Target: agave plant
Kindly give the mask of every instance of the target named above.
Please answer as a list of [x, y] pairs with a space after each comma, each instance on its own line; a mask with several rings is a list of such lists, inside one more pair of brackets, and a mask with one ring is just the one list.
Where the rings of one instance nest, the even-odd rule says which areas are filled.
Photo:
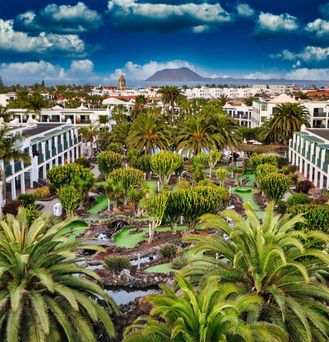
[[[95, 246], [87, 245], [85, 241], [72, 237], [72, 232], [66, 227], [72, 221], [65, 221], [51, 227], [47, 218], [43, 215], [38, 218], [29, 226], [27, 220], [25, 209], [20, 208], [17, 217], [10, 215], [0, 222], [0, 341], [16, 342], [25, 341], [37, 342], [48, 341], [90, 342], [96, 340], [92, 325], [102, 323], [109, 337], [115, 335], [114, 328], [108, 313], [118, 313], [118, 309], [113, 301], [97, 283], [99, 279], [95, 273], [77, 265], [77, 251], [87, 249], [94, 249]], [[99, 304], [102, 299], [103, 305]]]
[[[329, 324], [328, 313], [329, 291], [325, 283], [328, 276], [329, 255], [321, 250], [329, 241], [329, 235], [318, 231], [303, 232], [294, 228], [297, 223], [303, 222], [302, 216], [298, 215], [292, 218], [286, 215], [281, 218], [273, 214], [274, 204], [270, 203], [266, 211], [265, 219], [262, 223], [251, 206], [246, 206], [246, 218], [231, 211], [224, 211], [221, 216], [211, 215], [204, 215], [201, 220], [203, 227], [218, 228], [221, 234], [202, 237], [194, 235], [185, 238], [185, 242], [192, 242], [196, 244], [193, 249], [193, 253], [203, 253], [207, 256], [202, 257], [202, 263], [194, 264], [183, 272], [194, 281], [204, 277], [216, 277], [221, 283], [236, 283], [242, 291], [259, 295], [263, 298], [262, 308], [259, 319], [279, 325], [289, 332], [291, 341], [328, 341]], [[236, 226], [232, 229], [224, 218], [231, 218]], [[230, 239], [225, 239], [225, 234]]]
[[[218, 284], [217, 279], [213, 277], [202, 282], [198, 288], [194, 289], [182, 276], [178, 275], [176, 279], [178, 284], [178, 290], [176, 294], [170, 287], [162, 286], [163, 293], [160, 295], [156, 294], [149, 297], [154, 306], [149, 317], [141, 317], [125, 330], [125, 342], [169, 342], [197, 341], [201, 342], [222, 341], [288, 341], [288, 336], [280, 327], [267, 323], [248, 323], [255, 315], [259, 315], [259, 311], [262, 300], [260, 296], [253, 294], [240, 295], [237, 286], [233, 284]], [[244, 316], [245, 320], [240, 317]]]

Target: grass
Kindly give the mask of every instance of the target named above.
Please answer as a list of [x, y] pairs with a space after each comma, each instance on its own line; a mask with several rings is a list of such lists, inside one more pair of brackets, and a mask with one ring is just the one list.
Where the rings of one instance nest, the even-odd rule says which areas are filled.
[[[132, 230], [136, 229], [136, 227], [130, 226], [126, 226], [117, 233], [114, 237], [114, 242], [117, 248], [118, 247], [131, 249], [129, 248], [134, 248], [140, 243], [147, 240], [148, 238], [148, 228], [142, 228], [139, 232], [135, 233], [131, 233]], [[169, 232], [171, 231], [171, 227], [165, 226], [163, 227], [159, 227], [155, 230], [159, 233], [160, 232]], [[178, 231], [182, 231], [187, 229], [187, 226], [178, 226], [177, 229]]]
[[71, 233], [72, 237], [76, 237], [83, 233], [85, 231], [85, 227], [86, 227], [89, 225], [83, 221], [77, 220], [78, 221], [74, 221], [67, 225], [65, 228]]
[[106, 209], [107, 209], [108, 205], [108, 201], [105, 195], [101, 195], [96, 198], [96, 204], [90, 208], [87, 212], [87, 213], [92, 214], [96, 214]]
[[144, 184], [148, 185], [149, 189], [150, 187], [150, 192], [151, 194], [155, 194], [155, 193], [157, 189], [157, 181], [144, 181]]
[[162, 264], [161, 264], [149, 267], [150, 268], [145, 269], [145, 272], [149, 272], [150, 273], [154, 272], [159, 273], [164, 273], [175, 272], [175, 271], [172, 267], [171, 263], [164, 263]]

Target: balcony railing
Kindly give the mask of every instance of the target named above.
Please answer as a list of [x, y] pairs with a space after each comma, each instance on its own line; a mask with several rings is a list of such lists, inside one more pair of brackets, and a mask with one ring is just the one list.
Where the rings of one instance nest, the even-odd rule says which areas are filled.
[[49, 160], [51, 158], [51, 154], [50, 151], [46, 151], [46, 160]]
[[68, 143], [66, 142], [64, 142], [64, 150], [67, 150], [68, 148]]
[[44, 160], [44, 155], [42, 154], [38, 156], [38, 164], [41, 164]]
[[53, 147], [52, 150], [52, 155], [53, 157], [56, 156], [57, 152], [55, 147]]
[[62, 144], [58, 144], [58, 153], [59, 153], [63, 151], [63, 147]]
[[16, 162], [15, 162], [14, 166], [15, 172], [17, 172], [21, 170], [22, 170], [22, 162], [20, 161]]
[[12, 170], [12, 166], [11, 165], [7, 165], [9, 166], [5, 167], [5, 175], [8, 176], [12, 175], [13, 174]]

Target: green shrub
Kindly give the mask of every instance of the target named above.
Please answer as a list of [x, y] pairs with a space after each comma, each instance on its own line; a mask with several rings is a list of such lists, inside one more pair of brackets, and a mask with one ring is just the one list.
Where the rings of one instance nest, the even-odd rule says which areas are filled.
[[27, 207], [34, 204], [36, 200], [36, 198], [35, 194], [20, 194], [18, 197], [18, 199], [24, 207]]
[[302, 193], [295, 193], [287, 199], [287, 206], [290, 207], [299, 204], [307, 204], [310, 202], [310, 198], [306, 194]]
[[178, 256], [180, 257], [176, 257], [172, 262], [172, 268], [176, 270], [182, 269], [184, 267], [188, 264], [188, 262], [187, 258], [183, 256]]
[[283, 214], [282, 215], [286, 213], [287, 207], [287, 205], [285, 201], [280, 200], [281, 201], [278, 201], [277, 205], [276, 210], [279, 214]]
[[299, 229], [312, 230], [319, 230], [323, 231], [327, 233], [329, 232], [329, 205], [321, 204], [301, 204], [290, 207], [287, 212], [292, 215], [292, 217], [298, 214], [303, 213], [306, 221], [305, 223], [299, 224], [295, 227]]
[[[50, 187], [45, 186], [38, 188], [34, 193], [35, 197], [39, 200], [41, 200], [49, 198], [51, 196]], [[52, 186], [54, 190], [54, 193], [56, 193], [56, 188]]]
[[130, 269], [132, 265], [131, 266], [131, 262], [129, 258], [125, 256], [113, 255], [109, 255], [104, 261], [104, 267], [108, 270], [112, 272], [119, 273], [124, 269]]
[[277, 156], [269, 154], [259, 154], [257, 155], [255, 154], [251, 156], [247, 163], [250, 168], [255, 171], [258, 165], [263, 164], [267, 164], [278, 165], [279, 158]]
[[77, 158], [75, 161], [75, 163], [80, 165], [86, 168], [89, 168], [91, 165], [90, 161], [86, 158], [82, 157], [81, 158]]
[[174, 259], [177, 255], [179, 250], [177, 246], [173, 244], [166, 244], [160, 247], [158, 252], [159, 252], [160, 257], [168, 259]]
[[50, 195], [55, 195], [57, 191], [57, 189], [55, 185], [54, 184], [50, 184], [48, 187], [48, 189], [50, 193]]
[[114, 142], [113, 142], [109, 144], [106, 149], [109, 151], [112, 151], [116, 153], [122, 154], [123, 151], [122, 144]]
[[41, 216], [41, 212], [37, 209], [35, 205], [31, 205], [26, 208], [27, 221], [29, 226], [40, 216]]
[[270, 201], [274, 201], [276, 204], [279, 200], [283, 199], [282, 198], [288, 190], [291, 184], [291, 180], [289, 176], [283, 174], [275, 173], [270, 173], [262, 178], [260, 186], [261, 186], [261, 190], [265, 193], [266, 198]]

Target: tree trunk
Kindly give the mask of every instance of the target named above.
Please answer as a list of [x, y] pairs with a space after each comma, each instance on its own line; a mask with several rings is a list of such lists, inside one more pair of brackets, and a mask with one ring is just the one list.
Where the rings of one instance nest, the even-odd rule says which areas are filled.
[[177, 222], [173, 222], [172, 225], [172, 233], [174, 236], [177, 232]]
[[116, 211], [117, 209], [117, 202], [118, 201], [114, 200], [112, 202], [112, 207], [113, 211]]
[[111, 202], [108, 198], [108, 211], [112, 210], [111, 209]]
[[128, 202], [128, 197], [126, 196], [124, 196], [124, 206], [127, 206]]
[[149, 234], [148, 243], [149, 245], [152, 241], [154, 237], [155, 227], [155, 226], [154, 222], [152, 222], [149, 227]]

